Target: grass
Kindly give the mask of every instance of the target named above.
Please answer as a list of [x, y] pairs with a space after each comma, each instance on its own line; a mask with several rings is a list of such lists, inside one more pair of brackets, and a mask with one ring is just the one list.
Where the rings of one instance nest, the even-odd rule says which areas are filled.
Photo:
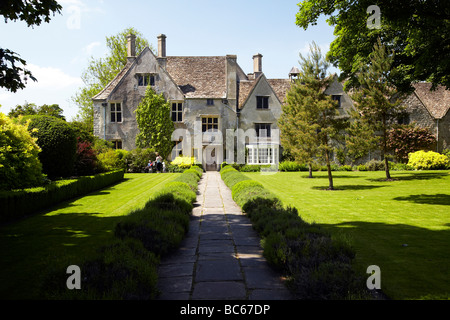
[[381, 270], [381, 288], [391, 299], [448, 299], [450, 295], [450, 222], [450, 175], [448, 171], [407, 171], [401, 172], [395, 171], [390, 173], [396, 181], [384, 181], [384, 172], [333, 172], [336, 191], [326, 191], [328, 181], [326, 172], [313, 172], [314, 179], [307, 179], [308, 172], [281, 172], [274, 174], [244, 173], [250, 178], [261, 183], [280, 198], [285, 205], [295, 206], [305, 221], [318, 223], [333, 234], [342, 233], [350, 237], [356, 252], [355, 267], [364, 272], [369, 265], [378, 265]]
[[115, 226], [126, 215], [134, 210], [142, 208], [145, 204], [162, 186], [178, 177], [181, 174], [126, 174], [124, 182], [112, 186], [71, 201], [64, 202], [44, 212], [1, 227], [0, 232], [0, 299], [39, 299], [38, 290], [40, 283], [40, 277], [50, 265], [59, 264], [64, 265], [77, 264], [84, 258], [95, 254], [96, 249], [112, 240]]

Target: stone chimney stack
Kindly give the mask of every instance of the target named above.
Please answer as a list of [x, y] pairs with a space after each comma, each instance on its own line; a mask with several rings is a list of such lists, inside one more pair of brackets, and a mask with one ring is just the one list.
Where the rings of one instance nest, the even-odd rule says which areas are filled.
[[166, 35], [162, 34], [161, 34], [157, 37], [158, 39], [158, 58], [165, 58], [166, 56]]
[[262, 73], [262, 54], [259, 53], [253, 56], [254, 74], [256, 80]]
[[133, 34], [129, 34], [127, 37], [127, 59], [128, 61], [132, 61], [136, 56], [136, 48], [135, 44], [136, 36]]

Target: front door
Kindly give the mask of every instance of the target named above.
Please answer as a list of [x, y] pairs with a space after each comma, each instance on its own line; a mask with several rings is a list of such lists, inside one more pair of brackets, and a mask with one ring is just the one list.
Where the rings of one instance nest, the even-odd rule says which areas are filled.
[[207, 147], [205, 151], [206, 155], [206, 165], [205, 167], [206, 171], [217, 171], [217, 154], [216, 147], [213, 147], [209, 146], [211, 147]]

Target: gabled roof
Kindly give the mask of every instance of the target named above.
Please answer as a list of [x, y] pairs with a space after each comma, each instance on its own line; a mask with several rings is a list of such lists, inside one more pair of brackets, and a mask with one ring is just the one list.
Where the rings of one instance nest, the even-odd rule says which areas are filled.
[[291, 85], [291, 81], [288, 79], [267, 79], [263, 73], [262, 75], [255, 80], [244, 80], [239, 82], [239, 108], [243, 107], [250, 96], [254, 89], [261, 80], [264, 79], [266, 80], [272, 89], [275, 95], [279, 100], [282, 105], [285, 102], [286, 94], [289, 89]]
[[227, 93], [226, 72], [226, 56], [191, 57], [182, 57], [168, 56], [166, 62], [166, 69], [174, 81], [183, 92], [187, 98], [225, 98]]
[[135, 62], [136, 60], [132, 61], [134, 62], [127, 61], [127, 63], [125, 66], [116, 76], [106, 87], [91, 99], [93, 100], [104, 100], [108, 98], [109, 96], [125, 76]]
[[436, 119], [442, 119], [447, 113], [450, 108], [450, 90], [446, 90], [444, 86], [438, 86], [435, 91], [430, 91], [431, 87], [431, 83], [416, 83], [411, 85], [415, 88], [415, 94], [424, 105], [427, 109], [432, 117]]

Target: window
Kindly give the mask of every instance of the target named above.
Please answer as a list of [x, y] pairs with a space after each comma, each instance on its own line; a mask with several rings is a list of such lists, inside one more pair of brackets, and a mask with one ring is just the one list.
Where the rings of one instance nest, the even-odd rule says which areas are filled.
[[341, 95], [332, 95], [332, 100], [337, 101], [338, 103], [338, 108], [341, 108]]
[[247, 154], [247, 164], [276, 164], [278, 161], [278, 145], [248, 145], [247, 148], [248, 153]]
[[171, 113], [172, 121], [175, 122], [182, 122], [183, 104], [184, 103], [178, 102], [173, 102], [172, 105]]
[[138, 75], [138, 86], [146, 86], [150, 85], [153, 86], [155, 85], [155, 76], [153, 75], [148, 74], [144, 74], [142, 75]]
[[122, 122], [122, 116], [121, 103], [110, 103], [110, 118], [112, 123], [118, 123]]
[[256, 136], [259, 138], [270, 138], [271, 136], [271, 124], [269, 123], [262, 123], [258, 124], [255, 124]]
[[402, 113], [398, 116], [397, 120], [398, 124], [402, 125], [406, 125], [410, 124], [410, 115], [407, 113]]
[[213, 106], [214, 104], [214, 100], [212, 99], [207, 99], [207, 106]]
[[122, 149], [122, 141], [120, 140], [114, 140], [112, 142], [113, 144], [113, 148], [116, 149]]
[[212, 131], [213, 132], [217, 132], [218, 130], [218, 118], [216, 117], [203, 117], [202, 120], [202, 132]]
[[257, 96], [257, 109], [268, 109], [269, 107], [269, 97], [267, 96]]

